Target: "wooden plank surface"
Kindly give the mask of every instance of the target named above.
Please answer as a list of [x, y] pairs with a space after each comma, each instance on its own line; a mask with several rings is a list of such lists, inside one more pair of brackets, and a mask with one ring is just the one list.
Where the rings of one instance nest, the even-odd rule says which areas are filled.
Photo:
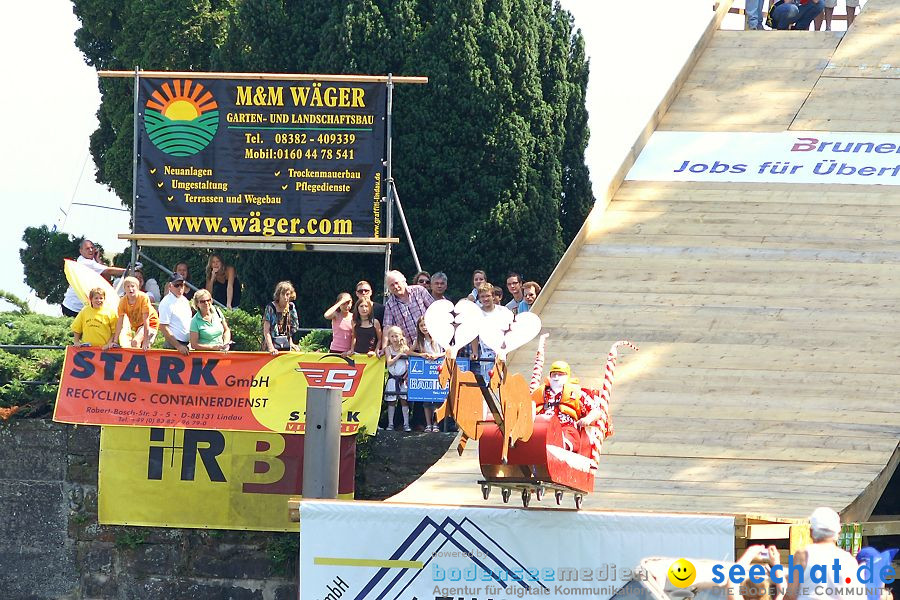
[[898, 72], [890, 77], [872, 78], [832, 77], [823, 77], [817, 83], [791, 125], [791, 130], [860, 131], [887, 133], [900, 133], [900, 104], [896, 102], [900, 89], [900, 47], [897, 56]]
[[[592, 227], [595, 220], [600, 218], [608, 203], [624, 181], [625, 177], [673, 101], [677, 96], [700, 56], [713, 38], [715, 33], [725, 17], [733, 0], [725, 0], [719, 4], [684, 65], [674, 79], [645, 126], [641, 131], [616, 172], [603, 188], [594, 192], [597, 196], [595, 205], [588, 215], [569, 247], [563, 255], [554, 271], [561, 273], [567, 269], [569, 262], [576, 254], [577, 250]], [[549, 296], [560, 278], [552, 273], [550, 279], [545, 283], [544, 289], [547, 293], [544, 297]], [[539, 310], [545, 300], [540, 296], [534, 309]]]
[[832, 57], [824, 74], [827, 77], [871, 78], [882, 79], [889, 78], [900, 79], [900, 42], [896, 33], [900, 25], [900, 5], [894, 0], [869, 0], [859, 13], [851, 29]]
[[659, 130], [728, 131], [781, 131], [788, 128], [820, 75], [827, 67], [832, 54], [842, 36], [831, 32], [812, 34], [808, 32], [781, 32], [774, 36], [766, 32], [718, 32], [683, 85], [682, 90], [660, 123]]
[[[549, 336], [546, 359], [567, 359], [584, 385], [600, 386], [607, 351], [614, 340], [633, 339], [642, 350], [621, 352], [611, 404], [616, 435], [607, 441], [594, 492], [585, 499], [585, 508], [807, 517], [816, 506], [827, 505], [859, 520], [866, 518], [899, 460], [900, 412], [896, 410], [900, 357], [900, 188], [892, 186], [819, 184], [811, 185], [624, 181], [606, 206], [594, 211], [536, 305]], [[900, 79], [834, 77], [837, 70], [874, 57], [887, 57], [900, 67], [900, 45], [893, 30], [900, 25], [900, 3], [871, 0], [848, 34], [825, 32], [717, 32], [684, 81], [658, 129], [705, 131], [778, 131], [808, 129], [894, 132], [900, 125]], [[452, 450], [396, 500], [484, 505], [478, 486], [477, 443], [470, 442], [461, 458]], [[534, 341], [511, 355], [510, 370], [530, 375], [535, 346]], [[497, 493], [486, 504], [501, 505]]]

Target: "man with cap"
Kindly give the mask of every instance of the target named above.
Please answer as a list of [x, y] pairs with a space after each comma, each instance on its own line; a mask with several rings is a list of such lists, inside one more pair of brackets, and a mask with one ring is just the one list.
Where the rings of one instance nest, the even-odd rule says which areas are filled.
[[833, 510], [826, 507], [819, 507], [810, 515], [810, 532], [812, 543], [793, 554], [793, 565], [799, 565], [804, 569], [801, 578], [794, 568], [789, 571], [787, 566], [777, 575], [786, 578], [789, 584], [783, 600], [835, 600], [864, 597], [865, 589], [859, 582], [857, 576], [857, 562], [852, 555], [836, 545], [841, 531], [840, 516]]
[[554, 416], [561, 422], [563, 437], [563, 448], [578, 453], [582, 444], [580, 429], [587, 425], [586, 419], [595, 407], [594, 394], [589, 390], [582, 388], [571, 375], [571, 368], [566, 361], [556, 361], [551, 365], [548, 379], [532, 393], [532, 397], [537, 413]]
[[160, 330], [165, 338], [164, 348], [177, 350], [184, 355], [189, 355], [190, 326], [192, 315], [190, 304], [184, 293], [186, 284], [182, 275], [176, 272], [169, 279], [169, 292], [159, 304], [159, 318]]

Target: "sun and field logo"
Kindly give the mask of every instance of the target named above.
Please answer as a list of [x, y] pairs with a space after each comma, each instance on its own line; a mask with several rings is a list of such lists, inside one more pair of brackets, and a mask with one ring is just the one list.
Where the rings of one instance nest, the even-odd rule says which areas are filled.
[[209, 145], [217, 132], [219, 120], [218, 106], [212, 94], [202, 84], [186, 80], [176, 79], [163, 83], [153, 91], [145, 106], [144, 124], [150, 141], [160, 150], [169, 155], [179, 157], [195, 155]]

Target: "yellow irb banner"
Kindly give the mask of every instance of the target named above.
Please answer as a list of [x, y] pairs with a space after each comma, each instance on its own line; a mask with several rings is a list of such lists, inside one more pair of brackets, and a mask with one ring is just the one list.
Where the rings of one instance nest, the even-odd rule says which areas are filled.
[[[258, 432], [102, 426], [101, 431], [98, 492], [98, 519], [101, 524], [277, 531], [298, 531], [299, 526], [288, 519], [288, 497], [301, 495], [304, 435]], [[355, 436], [341, 436], [339, 498], [352, 499], [355, 468]]]

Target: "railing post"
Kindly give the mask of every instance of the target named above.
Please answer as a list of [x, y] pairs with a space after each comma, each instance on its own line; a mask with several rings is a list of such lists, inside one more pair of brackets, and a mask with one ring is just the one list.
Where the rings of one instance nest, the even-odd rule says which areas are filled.
[[[337, 498], [340, 466], [341, 391], [337, 389], [309, 387], [307, 393], [303, 454], [302, 499], [323, 498], [332, 499]], [[298, 552], [298, 600], [300, 596], [302, 565], [300, 554]]]
[[302, 493], [303, 499], [316, 498], [337, 498], [338, 488], [340, 452], [341, 400], [341, 391], [336, 389], [310, 387], [307, 391], [306, 415], [304, 439]]

